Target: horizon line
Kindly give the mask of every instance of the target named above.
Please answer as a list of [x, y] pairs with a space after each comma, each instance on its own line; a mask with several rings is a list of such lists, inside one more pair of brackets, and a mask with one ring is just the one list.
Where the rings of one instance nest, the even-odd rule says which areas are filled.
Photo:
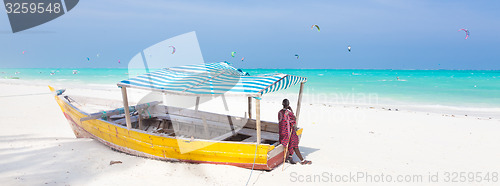
[[[380, 68], [242, 68], [240, 69], [253, 70], [261, 70], [259, 69], [268, 70], [465, 70], [484, 71], [496, 71], [500, 70], [500, 69], [400, 69]], [[40, 68], [34, 67], [0, 67], [0, 69], [127, 69], [129, 68], [111, 67], [87, 67], [83, 68], [69, 67], [44, 67]], [[134, 69], [143, 69], [141, 68], [131, 68]], [[154, 69], [162, 69], [160, 68], [151, 68]]]

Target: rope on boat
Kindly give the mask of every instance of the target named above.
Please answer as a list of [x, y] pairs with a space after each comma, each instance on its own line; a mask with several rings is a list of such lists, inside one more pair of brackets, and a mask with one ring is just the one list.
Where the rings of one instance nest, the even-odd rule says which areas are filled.
[[[146, 107], [145, 110], [147, 110], [147, 112], [149, 116], [149, 118], [152, 118], [149, 110], [150, 104], [151, 103], [147, 103], [148, 107], [147, 105], [147, 109]], [[144, 111], [143, 109], [143, 114], [144, 112]]]
[[258, 143], [256, 143], [255, 153], [254, 158], [254, 160], [250, 174], [246, 184], [246, 186], [248, 186], [248, 184], [252, 175], [252, 173], [254, 169], [256, 159], [257, 151]]
[[141, 116], [143, 113], [144, 115], [147, 110], [148, 115], [148, 119], [152, 118], [152, 117], [149, 110], [150, 104], [151, 103], [146, 103], [147, 105], [147, 107], [142, 109], [139, 109], [141, 110], [137, 112], [141, 112]]
[[[124, 114], [125, 112], [124, 108], [120, 108], [113, 110], [107, 112], [113, 113], [112, 114], [113, 116], [114, 114], [113, 115], [114, 112], [118, 111], [118, 114]], [[134, 112], [138, 112], [135, 107], [136, 106], [129, 106], [130, 115], [134, 115]], [[101, 111], [102, 115], [101, 114], [101, 119], [105, 120], [106, 122], [108, 117], [108, 116], [106, 111]], [[150, 117], [151, 119], [151, 114]]]

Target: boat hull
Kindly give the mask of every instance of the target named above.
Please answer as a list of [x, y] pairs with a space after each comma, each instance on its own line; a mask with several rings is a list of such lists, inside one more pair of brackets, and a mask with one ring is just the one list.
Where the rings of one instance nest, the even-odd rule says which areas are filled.
[[[76, 137], [81, 138], [91, 138], [97, 140], [109, 147], [118, 151], [133, 155], [155, 159], [171, 161], [177, 161], [193, 163], [205, 163], [231, 165], [246, 168], [252, 168], [262, 170], [271, 170], [282, 163], [284, 159], [283, 147], [280, 145], [276, 147], [272, 145], [241, 142], [200, 140], [196, 139], [189, 139], [167, 136], [160, 134], [155, 134], [140, 130], [134, 129], [128, 129], [123, 126], [99, 119], [89, 120], [80, 122], [80, 119], [89, 115], [80, 110], [63, 98], [59, 96], [55, 96], [56, 100], [69, 123]], [[296, 132], [300, 135], [303, 129]]]

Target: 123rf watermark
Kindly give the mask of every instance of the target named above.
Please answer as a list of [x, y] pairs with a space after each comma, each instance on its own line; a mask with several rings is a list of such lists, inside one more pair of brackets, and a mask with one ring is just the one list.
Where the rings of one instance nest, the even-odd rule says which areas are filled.
[[289, 181], [293, 182], [314, 183], [499, 183], [499, 172], [450, 172], [444, 171], [442, 172], [430, 172], [423, 174], [390, 174], [378, 173], [374, 174], [367, 172], [349, 172], [344, 174], [340, 174], [332, 172], [324, 172], [317, 174], [300, 174], [296, 172], [291, 172]]

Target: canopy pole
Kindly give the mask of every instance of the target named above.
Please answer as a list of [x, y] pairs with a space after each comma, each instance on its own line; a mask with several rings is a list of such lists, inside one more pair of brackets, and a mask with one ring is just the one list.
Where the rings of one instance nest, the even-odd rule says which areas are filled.
[[257, 144], [260, 144], [261, 140], [261, 129], [260, 112], [260, 99], [255, 99], [256, 115], [256, 128], [257, 140]]
[[196, 100], [195, 111], [198, 111], [199, 107], [200, 97], [198, 97], [200, 96], [196, 97]]
[[165, 105], [166, 107], [167, 103], [167, 97], [166, 93], [162, 93], [162, 99], [163, 105]]
[[138, 125], [139, 123], [138, 129], [141, 130], [144, 128], [142, 118], [141, 112], [143, 111], [138, 111]]
[[126, 89], [126, 87], [121, 87], [122, 96], [124, 108], [126, 120], [127, 129], [131, 129], [131, 122], [129, 109], [128, 100]]
[[296, 114], [295, 112], [296, 116], [296, 125], [298, 125], [299, 120], [299, 116], [300, 112], [301, 104], [302, 97], [303, 87], [305, 83], [306, 82], [301, 82], [300, 87], [298, 100], [297, 105]]
[[225, 98], [224, 94], [222, 94], [221, 97], [226, 111], [229, 111], [227, 102]]
[[251, 101], [252, 101], [250, 96], [249, 98], [248, 96], [248, 118], [251, 119], [252, 118], [251, 113], [251, 103], [252, 105]]

